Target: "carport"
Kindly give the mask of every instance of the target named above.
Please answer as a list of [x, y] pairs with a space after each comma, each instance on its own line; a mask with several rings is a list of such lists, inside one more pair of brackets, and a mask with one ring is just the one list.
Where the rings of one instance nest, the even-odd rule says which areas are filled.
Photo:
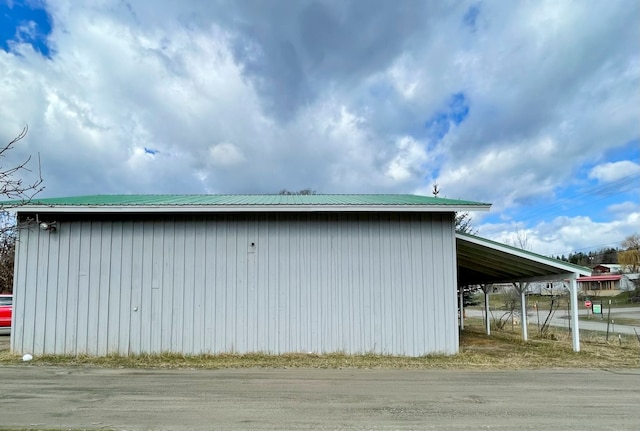
[[525, 292], [527, 283], [534, 282], [563, 280], [569, 283], [571, 314], [572, 342], [574, 351], [580, 351], [578, 315], [577, 284], [577, 278], [581, 276], [591, 276], [591, 269], [575, 265], [472, 235], [456, 233], [458, 283], [460, 287], [476, 285], [480, 285], [485, 295], [485, 309], [487, 333], [490, 333], [488, 298], [489, 287], [494, 284], [502, 284], [509, 283], [513, 284], [521, 295], [521, 323], [523, 340], [527, 341], [527, 318], [525, 306]]

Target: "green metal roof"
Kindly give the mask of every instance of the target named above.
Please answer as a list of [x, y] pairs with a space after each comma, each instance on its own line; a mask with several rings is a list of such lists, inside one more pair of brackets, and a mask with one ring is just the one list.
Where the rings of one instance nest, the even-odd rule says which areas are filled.
[[[68, 211], [81, 210], [104, 211], [108, 212], [114, 210], [138, 212], [146, 209], [154, 211], [163, 209], [167, 211], [226, 211], [230, 210], [253, 211], [264, 209], [291, 211], [368, 211], [372, 210], [391, 211], [439, 211], [488, 210], [491, 204], [462, 200], [456, 200], [415, 195], [372, 194], [258, 195], [98, 195], [71, 197], [34, 199], [26, 204], [19, 205], [17, 212], [41, 211], [58, 209]], [[4, 206], [10, 206], [8, 201]]]
[[344, 195], [337, 194], [331, 195], [259, 195], [254, 195], [98, 195], [56, 198], [35, 199], [28, 203], [27, 206], [62, 206], [108, 206], [112, 205], [121, 206], [174, 206], [187, 205], [192, 206], [207, 205], [245, 205], [249, 206], [278, 205], [356, 205], [360, 206], [375, 205], [413, 205], [486, 206], [490, 204], [461, 200], [456, 200], [413, 195], [370, 194]]

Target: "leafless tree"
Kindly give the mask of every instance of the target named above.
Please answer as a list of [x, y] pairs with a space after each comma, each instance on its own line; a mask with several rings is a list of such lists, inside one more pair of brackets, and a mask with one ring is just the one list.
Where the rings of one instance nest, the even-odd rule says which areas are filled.
[[[15, 166], [7, 167], [0, 164], [0, 211], [0, 292], [11, 292], [13, 283], [13, 269], [17, 228], [15, 218], [8, 210], [23, 205], [31, 200], [44, 189], [40, 166], [40, 161], [38, 157], [37, 175], [34, 180], [25, 181], [24, 177], [33, 176], [33, 172], [30, 168], [31, 155]], [[17, 143], [27, 136], [28, 128], [26, 125], [19, 134], [7, 144], [0, 148], [0, 163], [4, 160]]]
[[[6, 209], [24, 204], [30, 200], [44, 189], [40, 166], [40, 161], [38, 157], [38, 169], [36, 178], [31, 182], [25, 182], [23, 176], [28, 172], [33, 172], [28, 166], [31, 161], [31, 156], [28, 156], [24, 161], [16, 166], [8, 168], [0, 165], [0, 196], [8, 199], [12, 202], [3, 204], [2, 209]], [[27, 136], [28, 128], [26, 125], [17, 137], [16, 137], [3, 147], [0, 147], [0, 161], [16, 146], [14, 145]]]
[[15, 248], [16, 236], [12, 234], [7, 234], [5, 230], [2, 234], [0, 242], [0, 293], [11, 293], [13, 285], [14, 264], [15, 258]]
[[507, 245], [525, 250], [530, 250], [531, 247], [529, 237], [527, 233], [524, 229], [517, 229], [511, 238], [510, 238], [505, 241]]
[[302, 189], [298, 191], [291, 191], [287, 189], [282, 189], [279, 193], [279, 195], [315, 195], [316, 191], [312, 189], [308, 188], [306, 189]]
[[[502, 329], [509, 320], [512, 322], [512, 330], [515, 320], [519, 320], [521, 324], [525, 324], [527, 317], [522, 315], [526, 312], [526, 299], [523, 305], [523, 295], [527, 288], [529, 283], [519, 282], [513, 282], [511, 287], [506, 288], [503, 296], [505, 312], [496, 323], [497, 329]], [[507, 245], [525, 250], [530, 249], [529, 238], [525, 230], [518, 229], [513, 236], [505, 241]]]
[[550, 326], [551, 321], [556, 312], [559, 307], [559, 299], [552, 295], [551, 299], [548, 313], [541, 327], [539, 327], [540, 335], [544, 335], [548, 330]]
[[512, 330], [515, 318], [516, 320], [516, 311], [520, 303], [520, 295], [513, 287], [509, 287], [504, 290], [504, 292], [502, 296], [504, 312], [498, 317], [492, 314], [495, 327], [500, 330], [504, 329], [508, 321], [512, 323]]

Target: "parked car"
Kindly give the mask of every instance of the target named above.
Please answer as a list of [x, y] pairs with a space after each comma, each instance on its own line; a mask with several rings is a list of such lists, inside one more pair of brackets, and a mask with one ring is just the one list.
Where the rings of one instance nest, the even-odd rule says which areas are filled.
[[0, 334], [10, 334], [11, 330], [12, 311], [13, 295], [7, 294], [2, 294], [0, 297]]

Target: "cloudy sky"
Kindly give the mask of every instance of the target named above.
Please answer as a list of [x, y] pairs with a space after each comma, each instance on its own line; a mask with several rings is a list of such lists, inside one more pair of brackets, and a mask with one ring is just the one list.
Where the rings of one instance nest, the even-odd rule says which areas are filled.
[[46, 187], [41, 197], [126, 193], [264, 193], [311, 188], [321, 193], [412, 193], [429, 195], [436, 182], [441, 196], [494, 203], [490, 213], [475, 215], [474, 223], [480, 235], [503, 241], [526, 233], [530, 249], [547, 255], [618, 245], [626, 236], [640, 231], [640, 2], [633, 0], [552, 1], [286, 0], [149, 0], [37, 1], [0, 0], [0, 142], [8, 142], [27, 124], [29, 135], [1, 162], [4, 168], [27, 156], [39, 153]]

